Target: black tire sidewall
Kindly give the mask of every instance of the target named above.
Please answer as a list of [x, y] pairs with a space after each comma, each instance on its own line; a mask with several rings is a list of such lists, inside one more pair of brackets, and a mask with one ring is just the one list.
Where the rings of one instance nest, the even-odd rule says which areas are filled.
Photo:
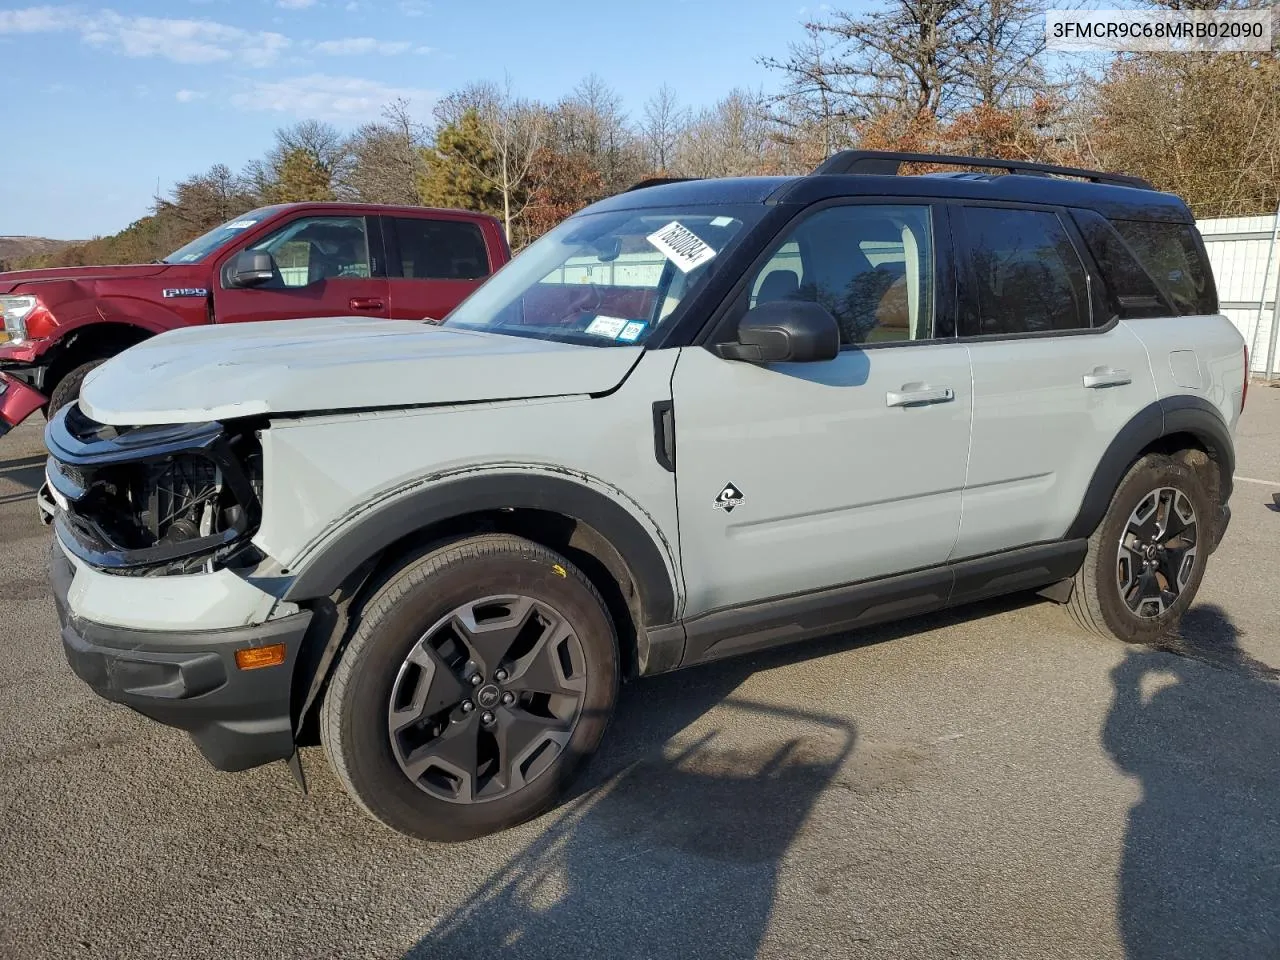
[[[541, 558], [509, 554], [480, 558], [463, 558], [447, 564], [419, 580], [390, 605], [375, 603], [357, 633], [368, 633], [341, 699], [339, 725], [349, 778], [360, 799], [378, 819], [402, 831], [428, 840], [458, 840], [488, 834], [531, 818], [551, 806], [571, 782], [582, 764], [597, 748], [610, 719], [618, 686], [618, 655], [613, 626], [599, 598], [576, 571], [568, 572], [568, 560], [558, 561], [565, 577]], [[399, 767], [389, 741], [386, 714], [394, 681], [405, 656], [427, 629], [452, 610], [479, 597], [516, 593], [546, 602], [569, 621], [580, 639], [587, 665], [587, 688], [582, 714], [568, 744], [553, 765], [524, 788], [507, 797], [473, 804], [453, 803], [431, 796], [411, 783]]]
[[47, 415], [50, 419], [57, 414], [60, 409], [77, 400], [84, 380], [92, 370], [106, 362], [106, 358], [83, 363], [69, 371], [58, 383], [50, 395], [47, 407]]
[[[1193, 601], [1204, 575], [1209, 553], [1213, 518], [1211, 498], [1196, 473], [1187, 465], [1170, 457], [1149, 457], [1134, 467], [1121, 483], [1100, 529], [1099, 555], [1094, 566], [1095, 587], [1100, 609], [1106, 624], [1116, 637], [1129, 642], [1144, 643], [1153, 641], [1174, 629]], [[1179, 490], [1189, 498], [1196, 513], [1197, 554], [1191, 576], [1173, 605], [1158, 618], [1142, 619], [1130, 611], [1121, 594], [1116, 571], [1116, 558], [1121, 538], [1133, 511], [1143, 499], [1155, 490], [1164, 486]]]

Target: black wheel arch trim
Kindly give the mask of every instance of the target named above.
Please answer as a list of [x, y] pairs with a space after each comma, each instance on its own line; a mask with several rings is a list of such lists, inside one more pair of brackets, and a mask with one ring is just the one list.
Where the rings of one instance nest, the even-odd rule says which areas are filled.
[[676, 593], [662, 550], [642, 523], [625, 506], [578, 480], [547, 474], [496, 472], [469, 475], [425, 485], [391, 500], [346, 525], [335, 538], [304, 563], [282, 596], [285, 601], [300, 602], [329, 597], [369, 559], [408, 534], [468, 514], [509, 508], [538, 510], [559, 514], [593, 528], [617, 550], [635, 582], [644, 614], [645, 626], [667, 624], [675, 619]]
[[1144, 449], [1164, 437], [1180, 433], [1192, 434], [1203, 444], [1221, 469], [1220, 503], [1225, 504], [1231, 495], [1235, 461], [1234, 447], [1230, 431], [1217, 408], [1203, 398], [1194, 396], [1175, 396], [1152, 403], [1137, 413], [1114, 437], [1096, 467], [1077, 515], [1064, 535], [1065, 539], [1088, 538], [1101, 522], [1113, 496], [1125, 474]]

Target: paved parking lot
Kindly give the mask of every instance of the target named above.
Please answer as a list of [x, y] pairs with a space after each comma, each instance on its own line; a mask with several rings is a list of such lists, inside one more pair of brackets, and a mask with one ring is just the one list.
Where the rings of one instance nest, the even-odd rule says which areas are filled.
[[1280, 391], [1254, 386], [1241, 428], [1234, 522], [1172, 652], [1080, 637], [1053, 605], [1031, 599], [1007, 601], [638, 683], [625, 690], [618, 718], [580, 796], [557, 812], [498, 837], [450, 847], [409, 843], [364, 819], [341, 792], [317, 749], [304, 755], [312, 794], [302, 797], [282, 764], [236, 776], [211, 771], [184, 737], [91, 696], [63, 662], [42, 569], [47, 537], [30, 498], [43, 470], [38, 424], [0, 442], [0, 955], [7, 957], [647, 957], [1141, 957], [1280, 957], [1280, 518]]

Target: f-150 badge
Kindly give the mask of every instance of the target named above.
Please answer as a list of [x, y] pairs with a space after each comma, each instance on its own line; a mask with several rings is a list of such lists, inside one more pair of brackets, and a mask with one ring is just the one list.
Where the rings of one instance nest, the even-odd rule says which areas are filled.
[[209, 291], [205, 288], [167, 288], [163, 290], [163, 298], [192, 297], [206, 297]]

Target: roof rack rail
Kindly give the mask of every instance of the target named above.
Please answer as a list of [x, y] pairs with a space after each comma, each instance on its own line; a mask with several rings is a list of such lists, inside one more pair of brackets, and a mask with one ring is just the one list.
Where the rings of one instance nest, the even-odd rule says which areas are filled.
[[657, 177], [643, 180], [636, 183], [622, 191], [623, 193], [630, 192], [650, 187], [674, 183], [696, 180], [702, 178], [678, 177]]
[[1094, 182], [1153, 190], [1154, 186], [1148, 181], [1139, 177], [1093, 170], [1019, 161], [939, 154], [851, 150], [845, 150], [832, 155], [814, 171], [814, 175], [854, 174], [871, 175], [898, 175], [902, 163], [925, 163], [979, 167], [1001, 170], [1014, 174], [1070, 176]]

